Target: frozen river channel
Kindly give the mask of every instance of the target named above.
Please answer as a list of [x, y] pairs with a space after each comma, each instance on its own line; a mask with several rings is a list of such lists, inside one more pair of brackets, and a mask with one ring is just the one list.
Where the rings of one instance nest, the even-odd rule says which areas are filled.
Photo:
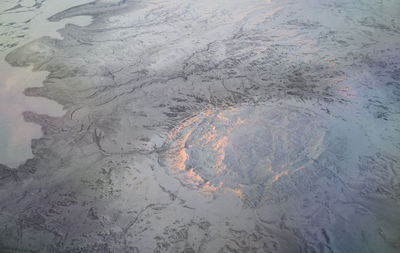
[[3, 0], [0, 7], [0, 252], [12, 253], [27, 252], [119, 252], [222, 253], [226, 252], [339, 253], [400, 253], [400, 0], [202, 0], [95, 0]]

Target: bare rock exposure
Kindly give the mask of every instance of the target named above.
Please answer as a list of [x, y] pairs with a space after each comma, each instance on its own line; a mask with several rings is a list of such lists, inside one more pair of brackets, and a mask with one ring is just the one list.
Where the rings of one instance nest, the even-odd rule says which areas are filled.
[[0, 161], [0, 252], [219, 252], [346, 252], [400, 253], [400, 2], [396, 0], [298, 0], [206, 0], [202, 1], [184, 0], [111, 0], [81, 1], [50, 16], [48, 22], [53, 25], [75, 17], [90, 16], [93, 22], [83, 26], [67, 23], [60, 31], [61, 38], [45, 36], [21, 43], [17, 34], [27, 32], [28, 21], [2, 21], [1, 16], [23, 10], [32, 15], [41, 11], [48, 0], [33, 1], [7, 0], [16, 2], [12, 9], [0, 10], [0, 26], [9, 36], [0, 35], [0, 49], [9, 48], [5, 59], [11, 66], [48, 72], [42, 86], [26, 88], [24, 94], [29, 97], [40, 97], [55, 101], [64, 107], [65, 115], [58, 117], [35, 111], [24, 111], [24, 120], [41, 126], [43, 136], [31, 141], [33, 158], [14, 168]]

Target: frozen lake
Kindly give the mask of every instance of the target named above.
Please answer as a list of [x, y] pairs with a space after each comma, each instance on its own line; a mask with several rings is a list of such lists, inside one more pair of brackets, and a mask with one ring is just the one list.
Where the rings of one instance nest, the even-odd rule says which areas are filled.
[[123, 0], [71, 1], [41, 0], [5, 0], [0, 6], [0, 252], [11, 252], [358, 252], [400, 252], [400, 2], [396, 0], [323, 1], [311, 0], [290, 1], [192, 0], [143, 1]]
[[62, 116], [64, 113], [61, 106], [55, 102], [38, 97], [34, 98], [28, 98], [23, 93], [26, 88], [33, 87], [40, 87], [48, 74], [47, 72], [33, 72], [28, 68], [14, 68], [4, 61], [5, 56], [14, 48], [21, 44], [46, 36], [49, 36], [55, 39], [63, 39], [57, 31], [68, 23], [73, 23], [77, 25], [88, 25], [91, 21], [91, 16], [80, 16], [57, 22], [50, 23], [47, 19], [53, 14], [84, 1], [70, 1], [67, 3], [60, 3], [56, 1], [13, 1], [2, 1], [0, 4], [0, 59], [0, 130], [0, 163], [6, 164], [7, 166], [16, 167], [25, 162], [28, 158], [32, 158], [31, 145], [32, 139], [41, 137], [41, 131], [40, 126], [25, 121], [23, 117], [23, 112], [27, 111], [31, 111], [52, 116]]

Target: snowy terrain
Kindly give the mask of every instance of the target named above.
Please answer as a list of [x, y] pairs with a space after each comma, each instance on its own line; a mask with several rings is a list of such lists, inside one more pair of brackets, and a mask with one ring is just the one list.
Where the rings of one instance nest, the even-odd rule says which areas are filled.
[[[36, 134], [22, 136], [33, 154], [23, 154], [17, 162], [19, 152], [1, 157], [0, 164], [0, 252], [284, 252], [357, 252], [400, 253], [400, 1], [396, 0], [202, 0], [163, 0], [141, 1], [128, 0], [66, 1], [62, 5], [56, 0], [6, 0], [0, 7], [0, 49], [6, 62], [1, 65], [2, 80], [10, 80], [7, 68], [26, 71], [27, 80], [19, 79], [24, 90], [20, 99], [45, 99], [49, 104], [35, 108], [26, 106], [14, 111], [13, 101], [0, 103], [0, 115], [23, 115], [26, 124], [41, 127], [41, 138]], [[63, 114], [51, 115], [50, 105], [63, 107]], [[30, 75], [39, 75], [40, 84], [29, 85]], [[4, 145], [13, 140], [7, 132]], [[9, 91], [0, 87], [0, 97]], [[20, 88], [12, 94], [22, 94]]]

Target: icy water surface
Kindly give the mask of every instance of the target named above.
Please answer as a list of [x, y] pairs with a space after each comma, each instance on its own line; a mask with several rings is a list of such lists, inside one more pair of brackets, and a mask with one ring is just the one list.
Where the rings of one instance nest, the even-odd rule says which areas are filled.
[[[67, 6], [53, 0], [39, 1], [7, 0], [9, 7], [1, 9], [0, 40], [5, 62], [1, 64], [0, 112], [2, 122], [7, 122], [9, 128], [1, 128], [0, 203], [0, 252], [329, 252], [400, 252], [400, 2], [396, 0], [326, 1], [204, 0], [133, 1], [125, 0], [69, 1]], [[16, 137], [25, 151], [5, 152]], [[50, 104], [61, 106], [64, 111], [53, 114]]]
[[[0, 162], [12, 167], [16, 167], [32, 156], [31, 147], [32, 138], [37, 138], [41, 137], [41, 133], [40, 126], [25, 121], [23, 117], [23, 112], [28, 111], [32, 111], [53, 116], [60, 116], [64, 114], [61, 106], [55, 102], [41, 98], [27, 98], [23, 93], [26, 88], [30, 87], [41, 86], [43, 81], [49, 73], [45, 72], [33, 72], [28, 68], [12, 68], [4, 59], [7, 54], [11, 50], [20, 44], [45, 36], [49, 36], [59, 39], [63, 38], [55, 31], [62, 27], [67, 23], [73, 23], [81, 25], [86, 25], [90, 23], [90, 16], [83, 16], [66, 19], [62, 22], [48, 23], [47, 18], [58, 11], [68, 8], [73, 2], [60, 4], [55, 1], [13, 1], [4, 1], [0, 3], [0, 55], [1, 59], [0, 64], [0, 141]], [[33, 50], [40, 51], [40, 48], [33, 48]]]

